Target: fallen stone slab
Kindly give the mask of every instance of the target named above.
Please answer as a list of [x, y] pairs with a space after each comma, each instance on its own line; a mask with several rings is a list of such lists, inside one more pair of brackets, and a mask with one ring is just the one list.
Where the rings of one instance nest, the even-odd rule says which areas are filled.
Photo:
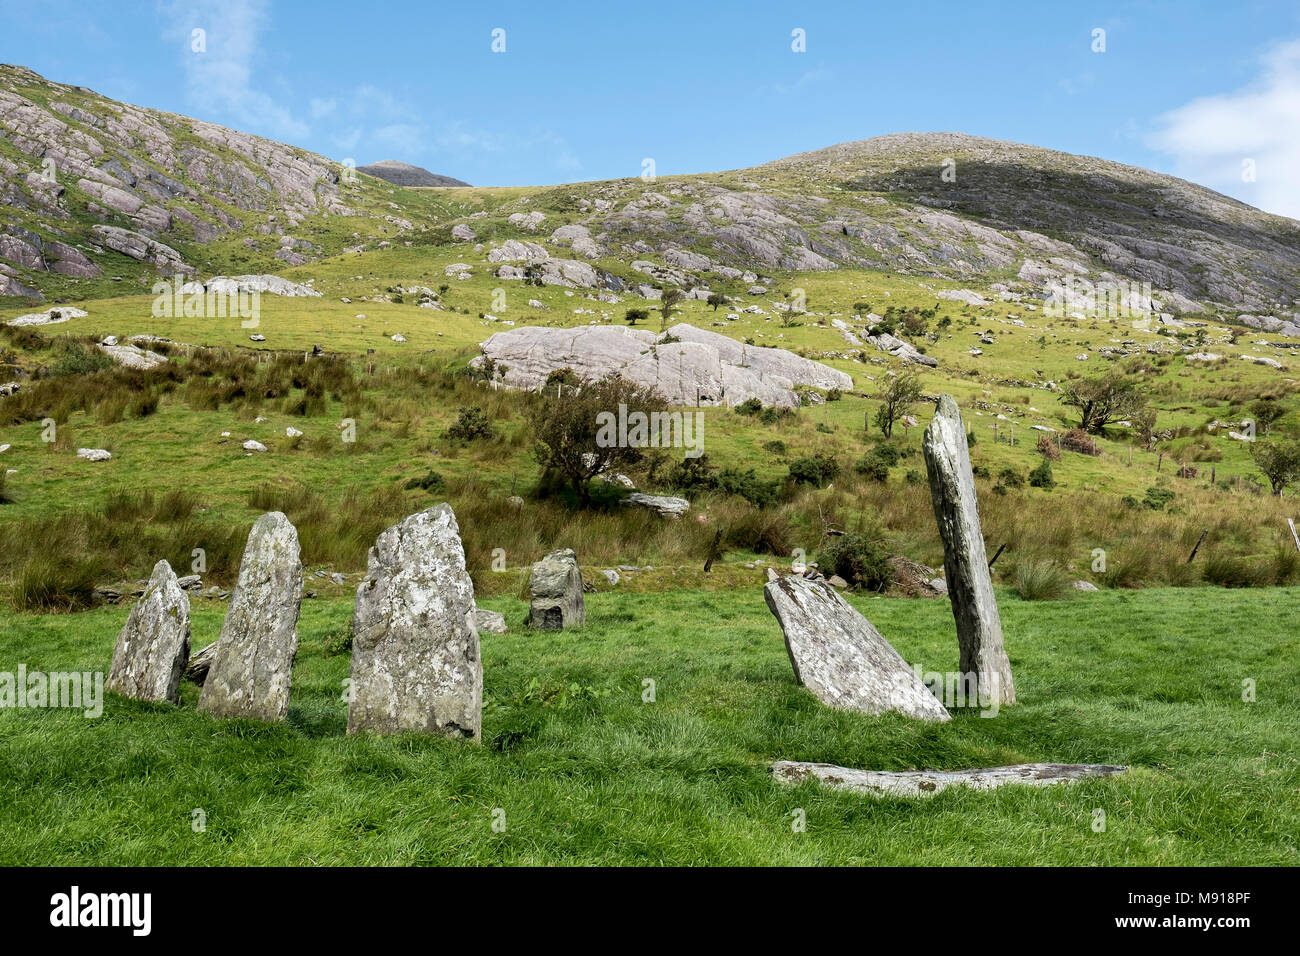
[[893, 647], [880, 634], [873, 625], [828, 584], [795, 574], [769, 580], [764, 589], [765, 601], [780, 624], [797, 682], [806, 687], [827, 706], [873, 714], [896, 711], [911, 717], [939, 722], [950, 720], [947, 711]]
[[141, 700], [179, 702], [179, 683], [190, 655], [190, 613], [188, 596], [178, 584], [176, 576], [167, 561], [161, 559], [155, 566], [143, 595], [132, 609], [125, 625], [118, 636], [106, 685], [109, 690]]
[[828, 786], [864, 794], [904, 796], [928, 796], [953, 786], [965, 786], [977, 790], [991, 790], [1006, 785], [1048, 786], [1088, 779], [1106, 778], [1126, 773], [1129, 768], [1115, 765], [1038, 763], [951, 771], [869, 771], [821, 763], [776, 760], [771, 766], [772, 776], [783, 784], [796, 785], [811, 777]]
[[197, 684], [203, 684], [211, 667], [219, 641], [215, 641], [191, 656], [184, 672], [185, 677]]
[[651, 495], [638, 492], [633, 492], [622, 499], [622, 504], [630, 506], [642, 507], [654, 511], [663, 517], [674, 519], [680, 518], [690, 507], [690, 501], [679, 497]]

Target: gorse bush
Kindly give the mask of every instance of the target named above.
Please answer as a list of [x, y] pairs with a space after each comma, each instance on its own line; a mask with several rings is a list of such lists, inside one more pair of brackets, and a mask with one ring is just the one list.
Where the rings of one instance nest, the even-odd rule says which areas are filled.
[[1030, 473], [1028, 477], [1028, 481], [1031, 486], [1048, 490], [1052, 489], [1055, 485], [1055, 481], [1049, 460], [1044, 460], [1034, 469]]
[[892, 581], [892, 573], [888, 562], [889, 556], [882, 539], [877, 533], [850, 533], [831, 537], [818, 556], [819, 570], [828, 575], [838, 575], [855, 588], [862, 588], [878, 592], [886, 589]]
[[456, 422], [447, 429], [447, 438], [466, 443], [482, 439], [490, 439], [493, 435], [493, 428], [491, 422], [479, 407], [460, 408]]
[[789, 463], [789, 476], [797, 484], [807, 484], [822, 488], [837, 477], [839, 473], [839, 463], [833, 458], [821, 454], [797, 459]]

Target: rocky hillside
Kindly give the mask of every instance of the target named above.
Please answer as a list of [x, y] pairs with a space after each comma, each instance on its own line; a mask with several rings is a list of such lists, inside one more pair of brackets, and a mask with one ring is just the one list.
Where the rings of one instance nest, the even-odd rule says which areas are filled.
[[344, 182], [342, 166], [320, 155], [201, 121], [109, 100], [86, 88], [51, 83], [24, 67], [0, 65], [0, 254], [0, 295], [40, 298], [45, 293], [73, 298], [113, 293], [111, 282], [199, 271], [253, 271], [297, 265], [368, 242], [390, 240], [416, 230], [415, 219], [430, 218], [418, 197], [364, 176]]
[[1174, 313], [1251, 313], [1268, 329], [1294, 327], [1300, 295], [1300, 222], [1270, 215], [1180, 179], [1102, 160], [954, 133], [904, 133], [835, 146], [739, 171], [506, 190], [459, 190], [453, 195], [406, 186], [461, 183], [392, 160], [361, 168], [354, 178], [326, 157], [199, 121], [115, 102], [82, 88], [54, 84], [21, 67], [0, 68], [0, 295], [79, 299], [131, 290], [111, 282], [147, 283], [159, 273], [266, 273], [350, 252], [399, 244], [442, 247], [429, 261], [452, 276], [491, 271], [495, 277], [656, 297], [664, 287], [680, 286], [694, 298], [795, 286], [788, 273], [868, 269], [950, 281], [966, 288], [936, 288], [935, 295], [964, 301], [1040, 299], [1065, 278], [1150, 284], [1152, 294], [1127, 304]]
[[384, 160], [379, 162], [358, 167], [357, 171], [403, 187], [468, 187], [469, 183], [450, 177], [432, 173], [424, 168], [393, 160]]

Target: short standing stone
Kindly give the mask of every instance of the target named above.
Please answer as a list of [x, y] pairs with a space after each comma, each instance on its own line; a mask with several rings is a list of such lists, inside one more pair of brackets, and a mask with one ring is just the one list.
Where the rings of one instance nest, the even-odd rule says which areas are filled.
[[178, 584], [176, 576], [167, 561], [161, 559], [155, 566], [143, 595], [132, 609], [125, 625], [119, 633], [106, 686], [116, 693], [144, 700], [179, 702], [179, 684], [190, 654], [189, 598]]
[[872, 714], [897, 711], [911, 717], [942, 722], [950, 719], [945, 709], [893, 647], [880, 634], [873, 625], [828, 584], [789, 574], [769, 582], [764, 589], [766, 603], [781, 625], [796, 680], [829, 706]]
[[551, 552], [533, 566], [530, 576], [530, 627], [541, 630], [557, 630], [582, 625], [585, 621], [585, 603], [583, 597], [583, 582], [574, 552], [570, 548]]
[[1016, 701], [1011, 669], [1004, 646], [1000, 617], [993, 589], [981, 527], [966, 435], [956, 401], [947, 394], [941, 396], [935, 416], [926, 431], [923, 443], [933, 507], [944, 547], [944, 576], [954, 614], [960, 652], [960, 672], [973, 678], [978, 699], [1009, 705]]
[[272, 721], [282, 720], [287, 714], [293, 664], [298, 645], [297, 626], [302, 596], [303, 575], [297, 531], [283, 513], [273, 512], [258, 518], [250, 532], [231, 603], [199, 702], [199, 709], [220, 717], [244, 717]]
[[369, 731], [385, 733], [415, 731], [478, 739], [481, 734], [482, 670], [473, 586], [465, 567], [464, 552], [452, 507], [444, 503], [410, 516], [381, 533], [369, 553], [367, 573], [357, 592], [354, 619], [348, 732]]
[[477, 608], [475, 614], [476, 625], [479, 633], [504, 634], [508, 633], [508, 627], [503, 614], [482, 608]]

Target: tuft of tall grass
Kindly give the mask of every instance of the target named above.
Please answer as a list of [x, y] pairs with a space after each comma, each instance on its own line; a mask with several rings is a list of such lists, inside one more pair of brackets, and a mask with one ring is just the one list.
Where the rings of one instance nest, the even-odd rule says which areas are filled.
[[1057, 562], [1034, 557], [1022, 557], [1015, 561], [1009, 571], [1009, 577], [1012, 588], [1023, 601], [1061, 600], [1073, 594], [1071, 578], [1065, 569]]

